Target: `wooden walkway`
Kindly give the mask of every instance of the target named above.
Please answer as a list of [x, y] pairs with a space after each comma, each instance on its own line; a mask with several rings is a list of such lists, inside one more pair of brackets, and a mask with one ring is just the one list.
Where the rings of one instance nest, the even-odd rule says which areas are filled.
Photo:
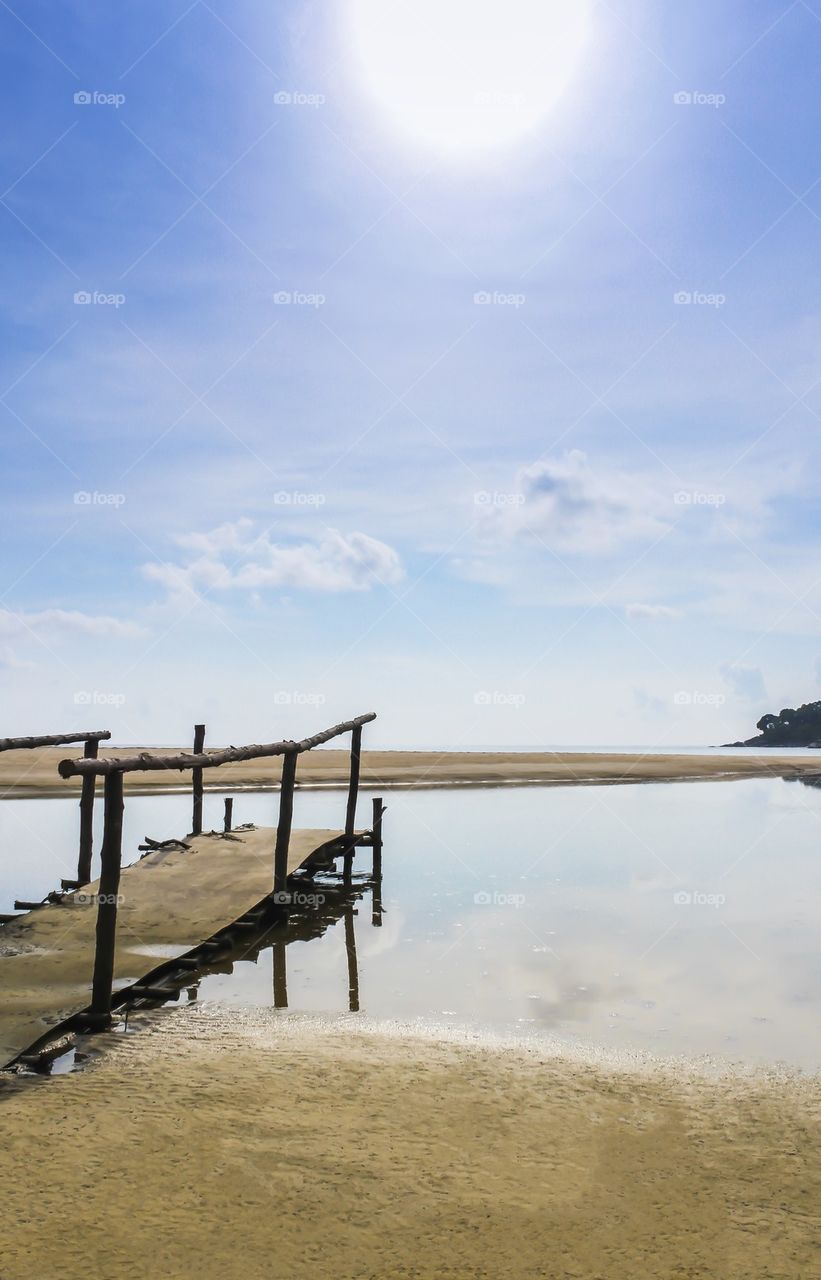
[[[181, 955], [195, 948], [266, 900], [271, 901], [272, 871], [276, 830], [269, 828], [237, 829], [227, 838], [214, 834], [185, 838], [191, 848], [154, 851], [123, 870], [120, 881], [114, 968], [114, 995], [144, 978], [167, 957]], [[0, 1069], [60, 1023], [89, 1007], [94, 963], [98, 883], [94, 882], [50, 905], [32, 911], [0, 929]], [[291, 831], [287, 868], [289, 877], [320, 851], [330, 853], [329, 845], [369, 843], [369, 832], [346, 838], [343, 831], [316, 829]]]

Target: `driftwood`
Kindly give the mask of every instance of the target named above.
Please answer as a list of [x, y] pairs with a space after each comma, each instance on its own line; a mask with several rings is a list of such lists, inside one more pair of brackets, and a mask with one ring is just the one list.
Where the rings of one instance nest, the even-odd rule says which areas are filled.
[[149, 851], [149, 852], [181, 848], [187, 851], [191, 848], [190, 844], [183, 840], [175, 838], [168, 839], [163, 841], [157, 841], [145, 835], [143, 843], [138, 846], [139, 851]]
[[110, 739], [111, 731], [89, 731], [66, 734], [32, 736], [0, 739], [0, 751], [24, 749], [32, 749], [45, 746], [56, 745], [64, 745], [80, 742], [97, 741]]
[[89, 759], [67, 759], [60, 762], [58, 769], [63, 778], [88, 774], [107, 775], [119, 772], [181, 770], [217, 767], [223, 764], [269, 757], [302, 753], [374, 720], [376, 713], [369, 713], [339, 724], [301, 741], [286, 740], [269, 744], [254, 744], [195, 754], [185, 753], [163, 757], [144, 752], [136, 756], [93, 760]]

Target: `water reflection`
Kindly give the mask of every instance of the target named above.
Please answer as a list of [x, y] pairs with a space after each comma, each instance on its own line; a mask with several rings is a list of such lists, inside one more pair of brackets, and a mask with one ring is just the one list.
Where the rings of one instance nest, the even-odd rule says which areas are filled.
[[[821, 1062], [818, 1012], [821, 981], [821, 789], [775, 778], [744, 781], [516, 790], [392, 792], [385, 828], [384, 884], [374, 887], [328, 882], [328, 903], [285, 935], [274, 928], [262, 944], [210, 969], [191, 991], [196, 999], [318, 1013], [357, 1009], [375, 1017], [448, 1021], [526, 1032], [550, 1031], [620, 1048], [682, 1053], [719, 1053], [752, 1061], [784, 1060], [815, 1069]], [[16, 897], [40, 897], [70, 873], [77, 815], [74, 801], [17, 801], [0, 804], [0, 912]], [[126, 849], [134, 852], [145, 833], [160, 839], [185, 832], [191, 809], [187, 797], [129, 797], [126, 806]], [[340, 818], [339, 792], [297, 792], [295, 825], [334, 827]], [[235, 821], [272, 825], [276, 795], [236, 793]], [[206, 825], [221, 826], [223, 796], [206, 793]], [[361, 851], [356, 866], [370, 867], [370, 852]]]

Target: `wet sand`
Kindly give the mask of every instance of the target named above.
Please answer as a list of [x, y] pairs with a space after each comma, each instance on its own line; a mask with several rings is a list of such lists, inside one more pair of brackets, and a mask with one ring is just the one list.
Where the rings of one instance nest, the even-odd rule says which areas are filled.
[[[362, 754], [362, 786], [384, 788], [397, 787], [607, 784], [743, 778], [763, 776], [798, 776], [821, 773], [821, 756], [780, 756], [776, 753], [752, 754], [647, 755], [639, 753], [367, 751]], [[64, 795], [80, 789], [80, 779], [61, 780], [56, 770], [60, 759], [80, 757], [82, 749], [46, 748], [38, 750], [0, 753], [0, 797]], [[272, 758], [228, 764], [204, 773], [205, 789], [224, 790], [278, 786], [281, 758]], [[349, 756], [347, 750], [317, 749], [300, 756], [297, 782], [304, 786], [345, 786], [348, 780]], [[150, 794], [170, 788], [190, 788], [190, 775], [176, 771], [125, 774], [125, 790]], [[136, 747], [100, 749], [100, 757], [131, 755], [147, 748]], [[156, 754], [172, 755], [180, 748], [157, 748]]]
[[328, 1024], [258, 1012], [229, 1018], [208, 1008], [163, 1013], [136, 1035], [104, 1037], [110, 1047], [95, 1066], [73, 1075], [3, 1085], [1, 1096], [3, 1217], [2, 1280], [37, 1276], [222, 1280], [280, 1276], [293, 1280], [412, 1277], [608, 1280], [793, 1278], [817, 1276], [821, 1197], [821, 1137], [818, 1080], [771, 1076], [702, 1076], [698, 1071], [576, 1060], [541, 1049], [497, 1048], [356, 1029], [345, 1019]]

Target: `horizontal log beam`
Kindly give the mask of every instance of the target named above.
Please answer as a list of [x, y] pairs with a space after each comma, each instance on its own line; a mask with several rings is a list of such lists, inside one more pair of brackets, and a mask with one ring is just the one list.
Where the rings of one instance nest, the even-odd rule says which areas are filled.
[[64, 734], [21, 737], [0, 739], [0, 751], [31, 749], [54, 745], [64, 745], [81, 742], [106, 740], [111, 738], [111, 732], [107, 730], [97, 730]]
[[349, 721], [343, 722], [301, 741], [286, 740], [269, 744], [254, 744], [201, 753], [181, 753], [171, 756], [159, 756], [146, 752], [130, 757], [95, 759], [68, 759], [61, 761], [58, 767], [61, 778], [91, 774], [104, 776], [117, 772], [180, 770], [217, 767], [223, 764], [304, 752], [376, 719], [376, 713], [367, 713]]

